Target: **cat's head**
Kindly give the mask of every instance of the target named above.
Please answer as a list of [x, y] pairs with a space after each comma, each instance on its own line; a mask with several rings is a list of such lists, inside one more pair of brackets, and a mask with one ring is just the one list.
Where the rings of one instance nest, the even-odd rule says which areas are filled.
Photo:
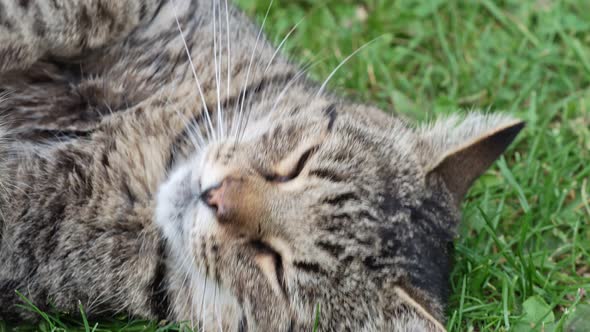
[[312, 327], [317, 314], [321, 327], [331, 330], [350, 328], [357, 330], [387, 329], [414, 319], [435, 328], [444, 321], [443, 310], [447, 298], [451, 253], [450, 249], [460, 217], [459, 206], [469, 187], [509, 145], [523, 126], [522, 122], [509, 117], [471, 113], [462, 118], [451, 117], [422, 128], [415, 128], [368, 106], [324, 100], [300, 107], [278, 109], [250, 121], [240, 141], [230, 139], [213, 142], [190, 158], [180, 162], [158, 194], [157, 220], [168, 242], [179, 280], [170, 284], [182, 295], [174, 297], [177, 315], [197, 319], [235, 331], [241, 325], [253, 330], [297, 330]]

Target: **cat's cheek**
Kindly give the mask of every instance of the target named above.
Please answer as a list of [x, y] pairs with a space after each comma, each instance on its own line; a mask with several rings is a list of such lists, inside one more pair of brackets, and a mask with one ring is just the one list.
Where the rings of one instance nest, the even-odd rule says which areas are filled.
[[171, 175], [168, 180], [161, 185], [158, 191], [156, 199], [155, 218], [155, 224], [159, 227], [168, 243], [177, 250], [182, 249], [175, 247], [182, 246], [184, 241], [185, 225], [185, 220], [191, 213], [191, 209], [194, 199], [194, 190], [192, 189], [191, 170], [189, 166], [184, 166], [175, 170]]

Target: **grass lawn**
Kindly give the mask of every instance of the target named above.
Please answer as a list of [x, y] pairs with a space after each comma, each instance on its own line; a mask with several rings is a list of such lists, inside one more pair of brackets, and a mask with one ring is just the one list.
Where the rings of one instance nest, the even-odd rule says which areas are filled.
[[[319, 80], [326, 77], [351, 52], [376, 37], [383, 36], [360, 52], [338, 71], [331, 82], [331, 86], [355, 98], [376, 103], [384, 109], [422, 120], [473, 108], [509, 112], [525, 120], [528, 125], [508, 152], [471, 190], [464, 208], [464, 218], [457, 241], [447, 328], [452, 331], [590, 331], [590, 227], [590, 15], [590, 1], [508, 0], [504, 1], [384, 0], [275, 0], [265, 28], [270, 38], [278, 44], [294, 24], [304, 19], [284, 45], [284, 51], [300, 62], [326, 58], [312, 68], [312, 75]], [[155, 323], [114, 320], [110, 322], [98, 322], [97, 330], [175, 330], [174, 326], [160, 327]], [[261, 21], [268, 6], [268, 0], [238, 0], [241, 7]], [[68, 328], [86, 330], [84, 322], [63, 322]], [[41, 327], [51, 331], [51, 324], [42, 323]], [[91, 331], [96, 322], [90, 322], [87, 329]]]

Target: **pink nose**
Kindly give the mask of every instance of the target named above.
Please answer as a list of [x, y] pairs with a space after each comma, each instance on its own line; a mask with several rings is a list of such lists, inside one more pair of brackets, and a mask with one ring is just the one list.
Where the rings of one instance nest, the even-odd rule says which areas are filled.
[[[229, 196], [230, 187], [236, 187], [236, 180], [230, 178], [226, 178], [219, 184], [215, 186], [211, 187], [207, 189], [201, 194], [201, 198], [204, 203], [209, 207], [213, 209], [218, 219], [221, 221], [229, 217], [231, 210], [231, 198], [227, 196]], [[237, 188], [231, 188], [235, 190]]]
[[270, 189], [264, 186], [265, 182], [259, 182], [247, 177], [238, 175], [236, 176], [228, 176], [222, 181], [218, 185], [208, 188], [201, 193], [200, 198], [215, 215], [218, 222], [224, 225], [224, 229], [230, 231], [236, 231], [240, 234], [255, 233], [260, 232], [260, 222], [264, 220], [269, 220], [269, 210], [266, 198], [270, 193]]

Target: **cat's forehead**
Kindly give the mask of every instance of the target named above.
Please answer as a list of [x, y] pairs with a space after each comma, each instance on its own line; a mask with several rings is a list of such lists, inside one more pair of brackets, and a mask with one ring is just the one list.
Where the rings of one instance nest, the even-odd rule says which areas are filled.
[[332, 114], [331, 111], [335, 108], [330, 105], [325, 106], [321, 105], [319, 107], [314, 105], [304, 108], [300, 106], [295, 106], [273, 110], [251, 119], [244, 133], [243, 141], [248, 142], [252, 145], [256, 145], [260, 148], [266, 147], [271, 148], [274, 146], [289, 146], [292, 148], [302, 144], [319, 144], [327, 139], [328, 134], [332, 131], [336, 113]]
[[302, 145], [319, 144], [326, 150], [334, 153], [341, 152], [340, 157], [346, 156], [344, 152], [353, 157], [374, 157], [373, 162], [385, 166], [391, 162], [396, 163], [402, 162], [411, 163], [415, 162], [415, 148], [418, 138], [414, 130], [398, 118], [390, 116], [375, 108], [360, 104], [336, 102], [323, 100], [306, 104], [289, 105], [278, 108], [251, 119], [245, 132], [243, 141], [260, 149], [277, 149], [283, 151]]
[[345, 128], [362, 128], [369, 133], [385, 135], [393, 134], [390, 129], [394, 129], [398, 132], [403, 131], [411, 131], [399, 118], [389, 115], [374, 107], [358, 103], [338, 101], [329, 99], [310, 100], [300, 100], [279, 106], [275, 105], [267, 111], [265, 106], [260, 107], [266, 110], [258, 113], [257, 117], [252, 117], [252, 123], [249, 127], [250, 135], [260, 135], [267, 131], [282, 128], [298, 129], [296, 133], [304, 132], [313, 133], [313, 131], [322, 132], [334, 132], [338, 133], [338, 129]]

